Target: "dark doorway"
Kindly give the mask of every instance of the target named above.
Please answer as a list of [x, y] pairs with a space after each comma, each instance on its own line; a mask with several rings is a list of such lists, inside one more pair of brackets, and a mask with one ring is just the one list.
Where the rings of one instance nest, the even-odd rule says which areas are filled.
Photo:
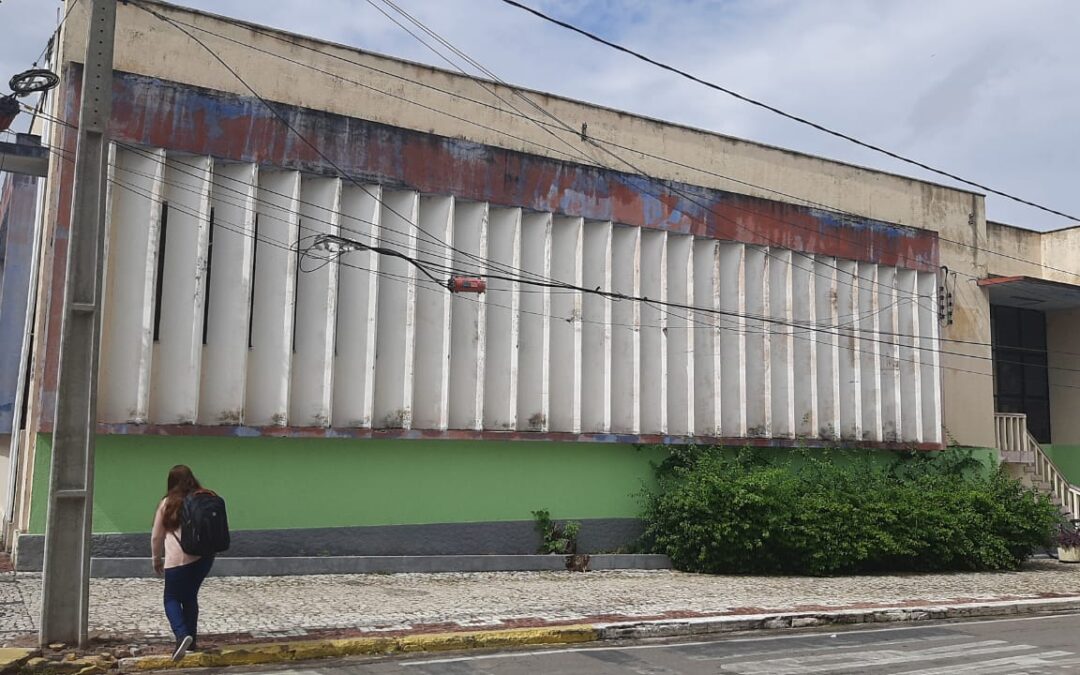
[[1027, 415], [1027, 426], [1032, 435], [1041, 443], [1050, 443], [1051, 436], [1046, 345], [1046, 320], [1043, 311], [996, 305], [991, 306], [995, 408], [997, 412], [1023, 413]]

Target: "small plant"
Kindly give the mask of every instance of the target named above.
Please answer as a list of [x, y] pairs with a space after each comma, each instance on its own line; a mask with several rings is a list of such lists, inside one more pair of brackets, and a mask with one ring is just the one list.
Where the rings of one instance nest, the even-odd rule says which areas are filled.
[[536, 522], [536, 529], [540, 533], [542, 541], [539, 552], [545, 554], [575, 554], [577, 550], [577, 540], [581, 525], [576, 521], [570, 521], [560, 524], [552, 520], [549, 511], [544, 509], [531, 512]]
[[1080, 547], [1080, 532], [1075, 525], [1062, 525], [1059, 530], [1057, 537], [1057, 545], [1061, 548], [1076, 548]]

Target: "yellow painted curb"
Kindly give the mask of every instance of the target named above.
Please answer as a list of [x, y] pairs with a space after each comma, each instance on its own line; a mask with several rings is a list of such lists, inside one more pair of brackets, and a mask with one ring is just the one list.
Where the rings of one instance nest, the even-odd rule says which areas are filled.
[[584, 643], [599, 640], [599, 631], [590, 624], [539, 628], [525, 628], [414, 635], [399, 637], [369, 637], [259, 644], [240, 645], [210, 652], [189, 654], [177, 664], [166, 656], [153, 656], [122, 659], [119, 664], [121, 672], [128, 673], [181, 668], [249, 665], [362, 655], [376, 655], [490, 648], [502, 648], [527, 645]]
[[22, 666], [25, 662], [29, 660], [34, 652], [32, 649], [12, 648], [0, 648], [0, 672], [5, 672], [13, 670]]

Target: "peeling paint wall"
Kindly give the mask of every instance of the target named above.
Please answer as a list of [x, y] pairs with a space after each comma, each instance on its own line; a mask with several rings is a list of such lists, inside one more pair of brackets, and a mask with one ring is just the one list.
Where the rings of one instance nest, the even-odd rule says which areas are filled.
[[[932, 301], [936, 272], [660, 230], [662, 247], [641, 247], [642, 227], [465, 200], [475, 194], [432, 195], [380, 184], [355, 185], [337, 178], [160, 149], [115, 146], [112, 167], [99, 417], [112, 431], [130, 431], [130, 425], [323, 429], [358, 438], [358, 430], [419, 430], [422, 435], [469, 431], [531, 434], [611, 435], [624, 441], [671, 437], [668, 417], [694, 420], [676, 433], [701, 439], [790, 439], [935, 446], [942, 442], [936, 393], [940, 388], [936, 311]], [[641, 294], [640, 269], [690, 249], [686, 303], [702, 309], [693, 311], [493, 278], [485, 294], [454, 296], [399, 258], [357, 250], [328, 261], [297, 255], [295, 245], [323, 233], [338, 234], [460, 270], [548, 269], [559, 282], [635, 297]], [[682, 319], [695, 339], [686, 345], [687, 370], [668, 370], [667, 319]], [[460, 228], [464, 241], [484, 241], [484, 265], [450, 244]], [[565, 413], [549, 418], [553, 390], [581, 393], [556, 403]], [[668, 297], [668, 274], [653, 278], [656, 299]], [[360, 338], [375, 348], [343, 354], [344, 344]], [[933, 253], [933, 236], [915, 232], [911, 241]], [[668, 390], [690, 392], [686, 404], [669, 398]], [[759, 422], [745, 420], [763, 405], [770, 413]], [[240, 355], [209, 366], [208, 354]], [[840, 309], [834, 301], [843, 288], [851, 302]], [[528, 345], [549, 341], [546, 357]], [[663, 310], [642, 321], [642, 306]], [[839, 264], [854, 265], [857, 275], [838, 272]], [[558, 252], [547, 242], [577, 242]], [[567, 329], [581, 339], [559, 339]], [[739, 264], [748, 255], [758, 266]]]
[[[450, 196], [469, 183], [496, 193], [473, 198], [501, 206], [527, 206], [551, 213], [577, 212], [616, 223], [634, 224], [625, 212], [641, 214], [642, 225], [680, 234], [690, 232], [803, 251], [825, 251], [820, 240], [838, 232], [846, 238], [850, 230], [823, 227], [834, 212], [848, 212], [842, 227], [909, 226], [940, 234], [935, 261], [968, 274], [984, 277], [995, 256], [987, 256], [988, 234], [981, 195], [662, 122], [534, 92], [537, 101], [576, 129], [585, 121], [594, 140], [615, 143], [643, 171], [661, 183], [619, 174], [602, 153], [553, 149], [549, 135], [529, 121], [498, 109], [498, 102], [467, 77], [295, 36], [276, 40], [274, 31], [234, 24], [184, 9], [160, 6], [162, 12], [218, 34], [203, 34], [209, 44], [266, 98], [283, 104], [289, 118], [332, 150], [356, 154], [355, 146], [339, 142], [342, 137], [383, 142], [382, 138], [354, 131], [353, 124], [371, 130], [378, 125], [437, 138], [445, 155], [438, 167], [458, 167], [457, 186], [439, 185], [446, 171], [427, 172], [415, 161], [430, 151], [422, 143], [388, 147], [374, 167], [378, 176], [397, 175], [402, 182], [390, 185]], [[248, 91], [198, 46], [177, 31], [131, 5], [120, 6], [116, 64], [120, 70], [176, 85], [161, 94], [186, 100], [194, 86], [240, 102]], [[947, 342], [943, 355], [942, 420], [951, 438], [964, 445], [992, 445], [992, 390], [986, 348]], [[204, 130], [181, 138], [199, 145], [191, 151], [217, 157], [292, 158], [290, 169], [324, 172], [299, 140], [266, 128], [205, 126], [206, 115], [218, 111], [180, 106], [172, 117], [135, 123], [150, 146], [154, 129]], [[942, 338], [989, 343], [989, 312], [985, 292], [968, 283], [957, 289], [955, 323], [942, 329]], [[62, 61], [79, 60], [86, 17], [85, 8], [75, 6], [62, 39]], [[896, 254], [900, 266], [929, 264], [923, 254], [885, 241], [869, 248]], [[530, 205], [513, 198], [518, 187], [526, 194], [542, 185], [556, 185], [555, 194]], [[333, 117], [347, 119], [346, 136], [323, 138], [316, 132]], [[575, 164], [574, 179], [537, 170], [538, 163]], [[273, 57], [277, 53], [335, 75], [326, 75]], [[479, 161], [492, 158], [491, 149], [507, 151], [503, 165]], [[46, 364], [38, 364], [47, 391], [54, 376]], [[589, 178], [584, 190], [579, 181], [592, 166], [604, 179]], [[134, 102], [132, 110], [153, 108], [152, 98]], [[56, 243], [63, 247], [63, 217], [59, 218]], [[51, 415], [49, 396], [41, 401], [45, 420]], [[566, 139], [588, 151], [574, 133]], [[512, 95], [508, 88], [495, 86], [500, 96]], [[709, 208], [688, 203], [687, 193]], [[790, 220], [817, 230], [786, 226]], [[73, 110], [70, 96], [61, 109]], [[662, 181], [677, 181], [676, 191]], [[517, 153], [527, 161], [511, 163]], [[55, 204], [66, 198], [60, 189]], [[58, 136], [52, 144], [66, 147]]]
[[26, 310], [30, 292], [34, 228], [36, 223], [36, 209], [38, 178], [8, 173], [3, 173], [0, 188], [0, 434], [10, 434], [12, 430], [21, 357], [25, 333]]

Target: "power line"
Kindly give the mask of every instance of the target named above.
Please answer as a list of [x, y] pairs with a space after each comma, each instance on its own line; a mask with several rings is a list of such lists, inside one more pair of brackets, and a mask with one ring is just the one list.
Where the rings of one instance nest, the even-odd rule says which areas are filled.
[[33, 67], [37, 67], [38, 63], [43, 59], [49, 50], [50, 46], [55, 44], [55, 40], [59, 35], [62, 28], [77, 4], [79, 0], [71, 0], [67, 10], [59, 22], [37, 58], [33, 63]]
[[[132, 0], [132, 4], [144, 11], [171, 25], [195, 42], [209, 54], [236, 79], [276, 117], [289, 131], [295, 135], [324, 161], [334, 169], [339, 175], [358, 187], [404, 221], [413, 225], [422, 231], [422, 228], [374, 195], [360, 182], [346, 172], [324, 152], [309, 139], [298, 131], [280, 111], [266, 100], [231, 66], [218, 54], [192, 33], [169, 18], [145, 6], [136, 0]], [[431, 233], [427, 233], [429, 237], [441, 244], [464, 255], [483, 261], [469, 253], [461, 251]]]
[[[465, 276], [496, 277], [486, 270], [463, 270], [452, 265], [460, 262], [451, 257], [438, 255], [431, 251], [424, 251], [423, 254], [417, 253], [417, 260], [423, 264], [445, 272], [451, 276]], [[889, 310], [903, 302], [905, 298], [899, 298], [876, 310], [869, 310], [862, 314], [841, 315], [838, 319], [842, 318], [851, 322], [862, 321]], [[379, 243], [365, 243], [353, 240], [367, 250], [372, 250], [387, 255], [402, 257], [399, 252], [381, 245], [388, 243], [392, 244], [401, 242], [394, 242], [378, 237], [373, 237], [371, 241]], [[311, 239], [323, 235], [325, 231], [303, 225], [303, 220], [318, 222], [334, 228], [335, 223], [321, 218], [309, 216], [299, 217], [299, 228], [314, 233], [300, 240]], [[564, 282], [555, 280], [544, 287], [559, 292], [577, 292]], [[293, 212], [276, 203], [260, 199], [256, 197], [252, 201], [267, 207], [273, 208], [291, 216]], [[162, 179], [162, 182], [175, 188], [197, 194], [202, 194], [197, 188], [187, 185]], [[140, 176], [150, 179], [156, 179], [156, 176], [127, 167], [116, 166], [114, 170]], [[517, 283], [531, 286], [531, 279], [519, 277], [507, 277], [500, 279], [508, 281], [512, 279]], [[247, 204], [238, 201], [230, 202], [218, 195], [216, 198], [231, 205], [247, 209]], [[212, 179], [194, 173], [187, 174], [205, 182], [212, 182]], [[241, 191], [226, 187], [225, 189], [236, 193], [246, 198], [246, 194]], [[357, 218], [341, 212], [336, 212], [340, 217], [352, 219]], [[390, 228], [381, 228], [406, 236], [409, 234]], [[370, 237], [370, 234], [352, 230], [353, 233]], [[281, 196], [287, 196], [264, 188], [258, 188]], [[843, 323], [829, 328], [848, 328]], [[450, 266], [439, 262], [439, 260], [450, 261]], [[420, 257], [421, 255], [428, 256], [434, 255], [435, 259]], [[346, 228], [337, 225], [338, 229], [350, 231]], [[431, 279], [441, 284], [442, 280]], [[370, 223], [374, 226], [379, 227], [377, 223]], [[156, 160], [156, 158], [148, 157], [148, 159]], [[178, 163], [184, 164], [176, 160], [172, 160]], [[410, 258], [403, 258], [412, 262]], [[425, 273], [427, 269], [421, 268]], [[221, 219], [217, 217], [215, 222]], [[543, 277], [537, 277], [546, 281]]]
[[579, 27], [551, 16], [515, 0], [501, 0], [506, 4], [528, 12], [546, 21], [584, 36], [591, 40], [629, 55], [635, 58], [699, 84], [720, 92], [788, 119], [889, 157], [1028, 206], [1080, 223], [1080, 218], [965, 178], [902, 155], [807, 119], [696, 76], [688, 72], [659, 61]]
[[[816, 275], [831, 281], [831, 278], [825, 276], [813, 269], [801, 267], [776, 255], [766, 250], [765, 254], [782, 264], [790, 265], [795, 269], [799, 269]], [[915, 298], [921, 298], [925, 297], [916, 293], [911, 293], [895, 287], [884, 284], [875, 280], [870, 283], [881, 288], [885, 288], [896, 293], [899, 296]], [[159, 158], [137, 147], [122, 143], [117, 143], [121, 147], [139, 153], [151, 160], [161, 162]], [[505, 265], [491, 261], [489, 258], [475, 258], [484, 264], [485, 268], [505, 269]], [[200, 180], [209, 180], [203, 173], [187, 172], [183, 172]], [[837, 277], [836, 282], [854, 289], [855, 287], [854, 283], [845, 281], [841, 278]], [[374, 225], [368, 221], [341, 213], [337, 213], [343, 217], [368, 223]], [[291, 196], [280, 193], [264, 188], [259, 188], [276, 195], [287, 198], [292, 199]], [[380, 228], [400, 234], [404, 236], [410, 236], [405, 233], [388, 227], [380, 226]], [[180, 164], [192, 168], [196, 168], [192, 165], [186, 164], [181, 160], [175, 159], [169, 160], [174, 164]], [[299, 204], [315, 206], [321, 209], [325, 210], [322, 205], [312, 204], [303, 200], [298, 200]], [[847, 276], [848, 273], [832, 265], [821, 263]], [[367, 234], [342, 226], [341, 229], [365, 236]], [[284, 211], [285, 209], [279, 205], [271, 203], [267, 203], [270, 207]], [[537, 275], [533, 273], [526, 273], [530, 276], [537, 278], [543, 279], [542, 275]], [[421, 228], [410, 222], [415, 227], [423, 234], [428, 234]], [[936, 308], [929, 308], [919, 303], [925, 309], [936, 312]], [[858, 280], [864, 282], [869, 281], [859, 276]], [[240, 182], [235, 179], [224, 177], [235, 182]], [[329, 225], [334, 225], [328, 221], [322, 221]], [[857, 278], [857, 274], [852, 274], [853, 278]], [[467, 273], [474, 276], [478, 273]], [[800, 252], [792, 251], [794, 255]], [[516, 269], [510, 266], [511, 271]], [[180, 189], [185, 189], [182, 185]], [[435, 240], [441, 243], [441, 240]], [[520, 272], [523, 270], [515, 270]], [[544, 279], [549, 281], [551, 279]], [[450, 258], [445, 259], [450, 260]]]
[[[186, 31], [183, 31], [183, 29], [179, 29], [193, 39], [198, 43], [205, 49], [206, 49], [220, 61], [225, 67], [229, 68], [230, 72], [233, 72], [234, 75], [236, 75], [235, 71], [234, 71], [230, 68], [228, 66], [225, 62], [221, 60], [219, 56], [218, 56], [214, 53], [203, 43]], [[316, 148], [306, 139], [301, 136], [301, 138], [307, 142], [312, 148], [318, 152], [319, 152], [317, 148]], [[249, 85], [241, 79], [241, 83], [242, 81], [252, 92], [254, 94], [258, 97], [257, 93], [252, 90], [251, 89]], [[168, 21], [168, 20], [153, 12], [150, 13], [154, 14], [164, 20]], [[559, 284], [558, 288], [566, 288], [565, 284]], [[294, 130], [296, 129], [292, 129], [291, 126], [289, 127], [294, 133], [298, 133]], [[355, 183], [355, 180], [350, 177], [346, 176], [347, 177]], [[518, 279], [514, 279], [512, 280], [520, 282], [522, 280]], [[365, 187], [364, 189], [364, 186], [360, 185], [360, 187], [367, 191]], [[260, 99], [264, 104], [266, 104], [265, 100]], [[272, 107], [268, 105], [271, 109], [272, 111], [273, 109]], [[287, 127], [288, 125], [287, 120], [286, 123]], [[511, 278], [505, 278], [509, 280]], [[275, 113], [278, 111], [274, 110]], [[548, 286], [550, 287], [551, 285], [549, 284]], [[341, 173], [344, 175], [344, 172]], [[238, 74], [237, 77], [239, 78]], [[367, 193], [371, 194], [370, 192]], [[337, 168], [336, 165], [335, 168]], [[338, 169], [339, 171], [341, 170], [339, 169]], [[372, 195], [373, 197], [375, 196], [373, 195]], [[398, 214], [399, 216], [401, 215], [399, 214]], [[493, 277], [495, 276], [493, 275], [492, 275]], [[150, 10], [145, 10], [148, 11]]]
[[[901, 350], [907, 350], [988, 361], [1001, 364], [1044, 367], [1048, 370], [1080, 372], [1078, 369], [1011, 361], [976, 355], [949, 351], [936, 347], [910, 344], [857, 335], [864, 332], [883, 335], [888, 333], [858, 327], [828, 326], [783, 320], [776, 317], [698, 307], [693, 305], [667, 302], [602, 290], [571, 285], [563, 287], [576, 292], [601, 296], [611, 300], [627, 300], [636, 301], [702, 328], [728, 331], [743, 335], [792, 337], [817, 343], [816, 339], [800, 335], [804, 333], [819, 333], [839, 339], [846, 338], [876, 344], [881, 344]], [[673, 309], [678, 309], [701, 315], [716, 315], [718, 323], [731, 318], [763, 323], [761, 330], [751, 330], [744, 325], [726, 326], [708, 323], [674, 314]], [[380, 270], [374, 270], [337, 260], [340, 265], [375, 274], [402, 283], [424, 282], [422, 279], [405, 277]], [[897, 361], [921, 365], [931, 365], [938, 368], [978, 375], [994, 376], [989, 373], [940, 364], [924, 364], [920, 361], [894, 356], [886, 356]], [[547, 284], [516, 278], [509, 278], [496, 275], [480, 275], [488, 278], [520, 284], [535, 285], [547, 288]], [[113, 179], [112, 183], [159, 204], [166, 202], [136, 188], [121, 183]], [[395, 250], [391, 253], [375, 252], [382, 254], [389, 254], [403, 259], [419, 268], [426, 263], [422, 260], [414, 259]], [[634, 328], [642, 326], [592, 320], [578, 317], [583, 323]], [[881, 357], [881, 352], [836, 346], [843, 351]], [[298, 251], [298, 247], [287, 245], [272, 239], [264, 238], [264, 242], [284, 250]], [[929, 335], [895, 334], [913, 341], [940, 340]], [[169, 204], [169, 208], [174, 208], [193, 217], [199, 217], [197, 213], [175, 204]], [[242, 225], [233, 232], [261, 241], [253, 232], [249, 234]], [[535, 312], [525, 313], [562, 321], [565, 317]], [[441, 281], [428, 275], [440, 293], [446, 290]], [[485, 305], [513, 311], [513, 307], [485, 301]], [[764, 328], [764, 323], [784, 326], [779, 330], [771, 330]], [[1080, 389], [1080, 386], [1056, 384], [1052, 385], [1059, 388]], [[215, 217], [215, 222], [230, 223]], [[467, 296], [454, 295], [470, 300]], [[647, 326], [651, 328], [660, 328], [660, 326]], [[73, 161], [66, 157], [61, 157], [68, 161]]]
[[[387, 5], [470, 64], [498, 83], [508, 88], [517, 96], [545, 116], [553, 120], [565, 130], [574, 135], [578, 133], [565, 122], [528, 97], [520, 89], [509, 84], [414, 17], [389, 0], [381, 0]], [[373, 0], [366, 1], [419, 42], [486, 91], [508, 105], [526, 119], [536, 124], [543, 130], [573, 149], [574, 146], [531, 117], [522, 112], [485, 85], [481, 80], [472, 77], [461, 67], [377, 6]], [[710, 206], [701, 202], [694, 196], [670, 183], [665, 183], [668, 189], [706, 211], [733, 224], [737, 227], [761, 237], [774, 246], [785, 247], [769, 236], [719, 212]], [[816, 259], [811, 254], [789, 249], [793, 255], [810, 261], [811, 267], [799, 267], [792, 261], [784, 260], [766, 249], [766, 255], [798, 269], [823, 277], [814, 267], [815, 262], [846, 276], [847, 272], [827, 262]], [[636, 174], [646, 177], [652, 182], [660, 182], [631, 162], [609, 150], [589, 141], [588, 137], [581, 133], [583, 139], [628, 167]], [[604, 164], [581, 151], [577, 150], [585, 160], [606, 168]], [[645, 192], [661, 200], [664, 196], [644, 188]], [[891, 288], [895, 292], [914, 297], [919, 295]], [[841, 283], [855, 288], [854, 283], [837, 280]], [[870, 280], [871, 284], [886, 287], [875, 280]]]
[[[511, 266], [463, 253], [422, 228], [418, 224], [407, 218], [388, 205], [380, 198], [374, 195], [364, 186], [360, 185], [361, 189], [381, 205], [417, 230], [421, 238], [432, 241], [451, 250], [466, 255], [487, 266], [509, 272], [518, 272], [530, 274]], [[175, 167], [181, 165], [193, 169], [198, 168], [174, 157], [168, 160], [163, 160], [140, 147], [116, 141], [117, 146], [140, 155], [149, 160], [161, 163], [171, 162], [175, 170], [203, 181], [211, 180], [200, 172], [186, 171]], [[348, 219], [378, 227], [380, 231], [394, 232], [403, 236], [412, 236], [407, 233], [390, 227], [382, 223], [376, 223], [348, 214], [327, 209], [322, 205], [295, 198], [297, 204], [319, 208]], [[43, 115], [46, 119], [74, 129], [76, 125], [53, 116]], [[260, 186], [260, 190], [292, 201], [295, 197]], [[340, 229], [364, 236], [368, 234], [343, 225], [337, 225]], [[284, 206], [271, 202], [262, 202], [268, 207], [287, 212]], [[244, 184], [240, 180], [225, 176], [219, 176], [230, 181]], [[242, 191], [226, 187], [226, 189], [243, 196]], [[345, 179], [355, 184], [359, 185], [347, 175], [341, 174]], [[332, 225], [329, 221], [320, 221]], [[150, 179], [154, 176], [144, 175]]]
[[[452, 267], [441, 266], [443, 269], [455, 274], [459, 274], [471, 276], [483, 276], [489, 278], [495, 278], [507, 281], [524, 284], [538, 285], [547, 288], [553, 288], [561, 290], [580, 290], [564, 282], [546, 280], [548, 281], [537, 282], [519, 277], [510, 277], [502, 275], [497, 275], [482, 271], [478, 272], [470, 271], [462, 271]], [[992, 343], [982, 343], [974, 341], [965, 341], [939, 337], [938, 339], [942, 341], [985, 347], [995, 348]], [[880, 335], [887, 335], [919, 339], [923, 337], [900, 333], [894, 333], [886, 331], [872, 331], [872, 329], [865, 329], [859, 328], [855, 330], [873, 332], [875, 332]], [[753, 320], [763, 320], [773, 322], [778, 322], [774, 317], [764, 317], [755, 315], [735, 313], [730, 314]], [[707, 313], [713, 311], [709, 308], [704, 308], [688, 306], [681, 306], [692, 311], [703, 312]], [[849, 326], [818, 326], [815, 328], [824, 330], [843, 329], [849, 329]], [[880, 313], [898, 303], [894, 302], [884, 307], [869, 313], [870, 316]], [[977, 358], [971, 355], [941, 350], [941, 353], [964, 357]], [[288, 213], [284, 208], [271, 202], [262, 202], [268, 205]], [[1064, 352], [1050, 352], [1046, 350], [1030, 350], [1042, 353], [1069, 354]], [[329, 221], [322, 220], [317, 218], [309, 218], [307, 219], [323, 222], [329, 225], [334, 224]], [[163, 161], [147, 152], [146, 156], [157, 161]], [[122, 146], [128, 149], [140, 151], [142, 150], [134, 146]], [[145, 177], [151, 178], [155, 177], [149, 174], [142, 173]], [[348, 218], [356, 219], [346, 214], [338, 214]], [[880, 341], [886, 344], [900, 344], [898, 343]], [[309, 228], [305, 228], [317, 233], [322, 232]], [[424, 261], [428, 264], [437, 264], [432, 261]], [[126, 168], [120, 168], [124, 171], [134, 171]], [[587, 292], [593, 292], [593, 289], [583, 289]], [[177, 186], [183, 189], [191, 189], [184, 186]], [[404, 233], [396, 231], [404, 236], [409, 236]], [[200, 173], [200, 179], [206, 180]], [[1017, 365], [1033, 365], [1031, 364], [1023, 364], [1017, 363]], [[197, 174], [189, 173], [189, 175], [195, 176]], [[444, 259], [453, 261], [450, 257]], [[184, 163], [177, 160], [180, 165]], [[1016, 351], [1027, 351], [1018, 349]], [[235, 193], [240, 191], [233, 190]], [[979, 357], [985, 359], [986, 357]], [[999, 362], [1002, 362], [999, 358]]]
[[[341, 75], [290, 58], [234, 39], [230, 37], [193, 24], [187, 23], [180, 20], [170, 19], [171, 22], [212, 35], [216, 37], [281, 59], [312, 70], [404, 101], [441, 114], [449, 114], [442, 110], [428, 106], [402, 96], [381, 90], [366, 83], [347, 78]], [[669, 188], [677, 192], [693, 203], [717, 216], [734, 224], [741, 229], [758, 235], [774, 245], [780, 246], [775, 240], [746, 224], [738, 222], [730, 217], [719, 213], [712, 208], [698, 201], [692, 196], [678, 190], [665, 181], [649, 176], [626, 160], [605, 149], [600, 148], [606, 152], [630, 167], [637, 173], [653, 182], [664, 182]], [[534, 118], [522, 112], [496, 93], [479, 82], [476, 83], [486, 90], [485, 91], [511, 108], [513, 113], [480, 101], [434, 87], [432, 88], [445, 94], [454, 96], [490, 107], [501, 112], [515, 115], [542, 127], [553, 126], [560, 130], [569, 131], [573, 136], [577, 136], [578, 132], [568, 127], [564, 122], [540, 109], [557, 121], [559, 125], [553, 125]], [[289, 44], [339, 59], [351, 64], [363, 67], [422, 86], [430, 86], [423, 83], [413, 80], [357, 62], [329, 53], [320, 51], [298, 42], [258, 30], [254, 27], [245, 26], [261, 34], [271, 36]], [[857, 240], [843, 237], [833, 233], [823, 233], [800, 223], [773, 218], [778, 222], [811, 232], [816, 236], [821, 236], [857, 244]], [[545, 131], [564, 144], [588, 162], [602, 166], [602, 163], [589, 156], [549, 130], [545, 128]], [[451, 66], [464, 73], [464, 71], [452, 61], [448, 59], [424, 41], [391, 17], [388, 17], [412, 36], [419, 40], [436, 54], [448, 62]], [[533, 144], [553, 152], [566, 156], [571, 156], [563, 151], [515, 136], [508, 135], [517, 140]], [[450, 117], [484, 128], [497, 133], [504, 133], [496, 129], [451, 114]], [[793, 254], [808, 260], [814, 260], [810, 255], [799, 251], [792, 250]], [[848, 273], [824, 261], [817, 261], [826, 266], [831, 267], [847, 277]], [[819, 272], [811, 268], [805, 268], [783, 261], [787, 264], [791, 264], [795, 267], [822, 276]], [[737, 205], [731, 205], [731, 208], [749, 213], [755, 212]], [[906, 231], [911, 228], [903, 228], [899, 226], [883, 223], [886, 227], [895, 228]], [[916, 297], [922, 297], [899, 289], [899, 293]], [[513, 90], [519, 96], [514, 87], [500, 81], [503, 85]], [[659, 198], [658, 194], [645, 189], [646, 193]], [[838, 212], [842, 215], [849, 215], [862, 221], [862, 217]], [[854, 285], [841, 279], [839, 283], [850, 286]], [[536, 108], [538, 106], [526, 97], [523, 98]], [[766, 254], [779, 260], [772, 252]], [[879, 284], [875, 281], [871, 281], [875, 285]], [[386, 15], [381, 9], [379, 11]], [[492, 77], [497, 78], [493, 73]]]
[[[567, 131], [564, 123], [556, 124], [528, 116], [516, 109], [511, 110], [387, 70], [308, 45], [280, 33], [221, 17], [224, 21], [280, 42], [396, 79], [451, 97], [479, 105], [500, 113], [522, 118], [538, 125], [549, 126], [562, 131]], [[568, 153], [534, 141], [528, 140], [425, 104], [286, 56], [230, 37], [197, 25], [173, 19], [177, 23], [247, 48], [266, 54], [293, 64], [373, 91], [514, 139], [524, 143], [528, 143], [557, 154], [569, 157]], [[768, 186], [760, 185], [711, 170], [686, 164], [674, 159], [627, 146], [590, 134], [588, 138], [590, 142], [604, 144], [677, 166], [696, 171], [755, 189], [778, 195], [803, 204], [824, 209], [841, 216], [863, 221], [864, 216], [804, 197], [793, 195]], [[951, 239], [936, 232], [938, 240], [981, 253], [1033, 265], [1072, 276], [1080, 276], [1080, 272], [1063, 269], [962, 241]], [[829, 238], [850, 243], [858, 243], [858, 240], [832, 233], [819, 232], [799, 223], [775, 219], [779, 222]], [[982, 278], [956, 269], [951, 272], [976, 280]], [[882, 222], [885, 227], [901, 230], [911, 229], [904, 226]], [[580, 132], [571, 129], [567, 132], [576, 137]]]

